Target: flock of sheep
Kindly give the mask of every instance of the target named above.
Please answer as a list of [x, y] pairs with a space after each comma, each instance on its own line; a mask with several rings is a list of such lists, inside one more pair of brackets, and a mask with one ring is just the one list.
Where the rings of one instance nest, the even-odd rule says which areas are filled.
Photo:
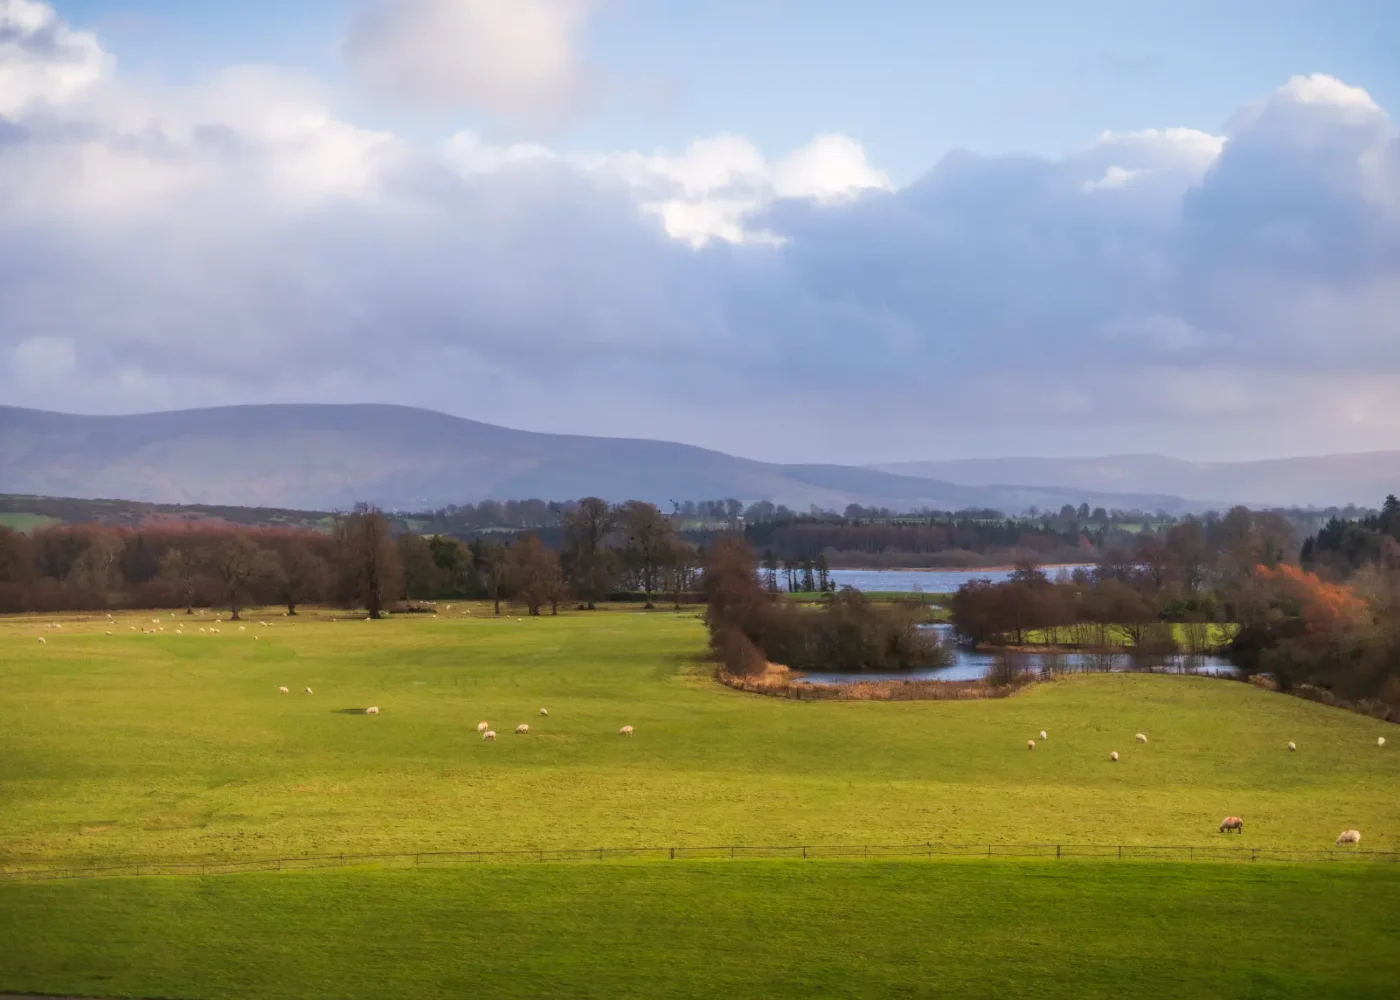
[[[496, 741], [497, 733], [491, 728], [489, 721], [480, 721], [476, 728], [485, 741]], [[522, 723], [515, 728], [514, 732], [518, 735], [527, 735], [530, 731], [530, 725]], [[634, 735], [634, 727], [630, 724], [622, 727], [619, 731], [619, 735], [630, 736]], [[380, 715], [380, 708], [376, 706], [370, 706], [364, 710], [364, 715]], [[290, 694], [290, 688], [285, 685], [278, 687], [279, 694]], [[543, 707], [539, 709], [539, 716], [546, 717], [550, 714], [547, 709]], [[309, 686], [304, 689], [306, 695], [313, 695], [313, 689]]]
[[[1243, 819], [1237, 816], [1228, 816], [1221, 823], [1219, 829], [1222, 834], [1232, 830], [1243, 834]], [[1335, 843], [1339, 845], [1350, 844], [1355, 845], [1360, 843], [1361, 835], [1356, 829], [1348, 829], [1341, 833]], [[1140, 732], [1135, 734], [1135, 742], [1146, 744], [1149, 737]], [[1109, 762], [1116, 762], [1120, 759], [1117, 750], [1109, 752]], [[1286, 744], [1288, 751], [1296, 751], [1297, 747], [1295, 741], [1290, 741]], [[1380, 735], [1377, 739], [1377, 747], [1386, 746], [1386, 738]], [[1031, 751], [1036, 748], [1036, 739], [1029, 739], [1026, 744]], [[1039, 734], [1040, 741], [1048, 740], [1048, 733], [1042, 729]]]

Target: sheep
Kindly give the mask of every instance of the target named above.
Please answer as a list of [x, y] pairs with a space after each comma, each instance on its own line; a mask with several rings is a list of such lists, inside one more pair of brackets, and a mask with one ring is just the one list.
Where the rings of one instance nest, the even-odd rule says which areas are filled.
[[112, 631], [108, 630], [104, 632], [106, 636], [110, 636], [113, 634]]
[[1288, 741], [1287, 747], [1289, 751], [1296, 751], [1297, 748], [1295, 743], [1292, 741]]
[[312, 688], [309, 686], [305, 688], [305, 694], [310, 695], [314, 694]]
[[1030, 750], [1034, 750], [1036, 745], [1034, 739], [1027, 740], [1027, 748]]
[[1048, 740], [1048, 735], [1045, 730], [1041, 730], [1038, 737], [1042, 740]]
[[38, 636], [38, 641], [42, 644], [46, 644], [46, 638], [42, 636], [40, 636], [39, 638]]
[[1226, 833], [1227, 831], [1234, 830], [1242, 834], [1243, 830], [1243, 822], [1241, 818], [1237, 816], [1227, 816], [1221, 823], [1219, 828], [1221, 833]]
[[1119, 755], [1117, 751], [1110, 752], [1110, 761], [1115, 762], [1119, 760]]
[[543, 717], [547, 717], [549, 713], [547, 709], [542, 707], [539, 711], [539, 715]]
[[496, 732], [492, 730], [487, 730], [482, 735], [483, 740], [492, 741], [496, 740]]
[[624, 725], [620, 731], [620, 735], [628, 736], [632, 736], [634, 732], [633, 726], [629, 725]]
[[279, 687], [279, 693], [284, 694], [289, 694], [289, 688], [285, 685]]
[[490, 728], [488, 721], [482, 721], [478, 723], [477, 730], [479, 732], [484, 732]]
[[1384, 736], [1377, 737], [1377, 747], [1384, 747], [1386, 743], [1386, 740]]
[[1359, 844], [1361, 839], [1359, 831], [1353, 829], [1343, 831], [1336, 840], [1336, 845], [1351, 844]]
[[1135, 736], [1135, 740], [1140, 743], [1147, 743], [1148, 739], [1146, 735], [1142, 733], [1136, 733]]
[[241, 625], [240, 624], [239, 629], [241, 631], [245, 631], [247, 626]]
[[380, 714], [380, 710], [378, 706], [371, 706], [365, 710], [365, 714], [370, 715], [376, 715]]
[[519, 735], [528, 734], [530, 728], [528, 724], [520, 724], [515, 729], [515, 733]]

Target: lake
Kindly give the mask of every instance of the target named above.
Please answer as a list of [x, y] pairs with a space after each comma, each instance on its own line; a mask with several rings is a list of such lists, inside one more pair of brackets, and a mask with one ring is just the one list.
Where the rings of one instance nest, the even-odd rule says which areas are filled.
[[1170, 672], [1227, 677], [1238, 676], [1238, 670], [1224, 657], [1180, 655], [1141, 657], [1124, 652], [1108, 654], [1071, 652], [1046, 654], [1034, 653], [980, 652], [953, 643], [951, 625], [930, 626], [953, 651], [955, 660], [950, 666], [893, 673], [809, 673], [799, 679], [802, 684], [841, 684], [874, 681], [944, 680], [953, 681], [977, 680], [986, 677], [1002, 659], [1009, 659], [1021, 672], [1038, 673], [1048, 670], [1056, 672]]
[[[830, 575], [838, 588], [846, 586], [869, 592], [902, 592], [921, 591], [926, 594], [951, 593], [973, 579], [988, 579], [996, 583], [1010, 579], [1013, 569], [954, 570], [831, 570]], [[1045, 567], [1044, 571], [1052, 580], [1063, 569], [1067, 574], [1080, 566]]]

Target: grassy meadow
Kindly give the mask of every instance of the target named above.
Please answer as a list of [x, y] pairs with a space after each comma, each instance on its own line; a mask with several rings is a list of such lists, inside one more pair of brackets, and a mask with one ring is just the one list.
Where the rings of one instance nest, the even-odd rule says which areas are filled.
[[[1185, 676], [1077, 676], [1032, 688], [1008, 699], [954, 703], [799, 703], [730, 691], [710, 678], [703, 627], [694, 612], [617, 610], [521, 620], [457, 605], [441, 617], [400, 615], [382, 622], [251, 613], [244, 629], [225, 621], [219, 634], [197, 632], [211, 621], [167, 614], [81, 620], [9, 619], [0, 624], [0, 866], [14, 868], [105, 859], [190, 859], [437, 849], [814, 843], [1220, 843], [1217, 824], [1228, 813], [1246, 817], [1243, 843], [1278, 848], [1326, 848], [1344, 827], [1361, 829], [1367, 849], [1400, 849], [1400, 742], [1392, 725], [1233, 682]], [[501, 737], [487, 744], [475, 732], [478, 720], [488, 720]], [[1025, 741], [1044, 728], [1050, 737], [1029, 753]]]
[[[951, 702], [791, 702], [735, 692], [713, 681], [697, 610], [642, 612], [634, 607], [530, 619], [461, 604], [373, 623], [320, 610], [291, 620], [267, 609], [238, 624], [168, 613], [0, 619], [0, 870], [143, 860], [204, 860], [462, 849], [902, 843], [1216, 845], [1221, 816], [1246, 818], [1235, 846], [1326, 850], [1344, 827], [1361, 829], [1364, 849], [1400, 850], [1400, 742], [1392, 725], [1230, 681], [1170, 675], [1075, 675], [998, 700]], [[193, 878], [112, 878], [0, 885], [0, 991], [176, 998], [538, 996], [1124, 996], [1391, 996], [1400, 971], [1400, 865], [973, 860], [585, 862], [398, 871], [356, 869]], [[483, 719], [501, 735], [489, 744], [475, 730]]]

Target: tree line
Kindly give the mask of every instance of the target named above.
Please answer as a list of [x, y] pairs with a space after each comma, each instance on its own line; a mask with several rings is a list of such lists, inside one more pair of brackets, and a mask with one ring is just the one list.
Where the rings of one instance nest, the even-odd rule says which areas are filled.
[[535, 614], [571, 599], [590, 609], [607, 597], [641, 594], [650, 608], [661, 595], [678, 602], [697, 591], [700, 559], [696, 546], [678, 537], [673, 522], [654, 506], [637, 500], [613, 506], [598, 498], [584, 498], [564, 515], [561, 546], [551, 549], [535, 534], [484, 536], [465, 542], [449, 535], [396, 532], [394, 518], [367, 504], [334, 519], [329, 531], [167, 521], [129, 528], [90, 524], [42, 526], [29, 535], [0, 526], [0, 612], [94, 610], [105, 608], [227, 606], [235, 617], [246, 604], [284, 604], [292, 615], [300, 604], [321, 603], [363, 607], [375, 618], [394, 602], [459, 597], [515, 602]]

